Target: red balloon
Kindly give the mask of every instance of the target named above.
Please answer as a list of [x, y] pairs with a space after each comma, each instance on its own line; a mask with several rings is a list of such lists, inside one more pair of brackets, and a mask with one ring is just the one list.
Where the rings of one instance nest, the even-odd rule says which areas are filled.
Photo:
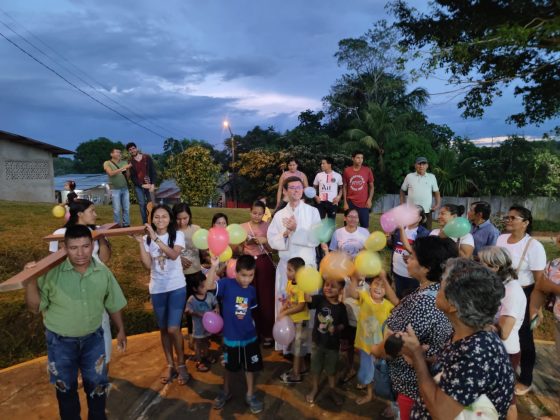
[[218, 256], [224, 252], [228, 246], [229, 242], [229, 234], [225, 228], [221, 227], [214, 227], [209, 229], [208, 236], [208, 243], [209, 249], [213, 254]]

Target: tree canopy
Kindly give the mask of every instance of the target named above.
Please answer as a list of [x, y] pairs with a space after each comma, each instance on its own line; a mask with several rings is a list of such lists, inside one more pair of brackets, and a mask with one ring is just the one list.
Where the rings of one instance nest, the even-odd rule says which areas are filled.
[[514, 95], [522, 97], [523, 111], [509, 116], [507, 120], [521, 126], [540, 123], [560, 116], [560, 3], [556, 0], [531, 1], [523, 0], [495, 1], [471, 0], [465, 1], [438, 0], [430, 2], [426, 12], [420, 12], [402, 0], [397, 0], [389, 5], [397, 20], [395, 24], [402, 36], [400, 44], [403, 49], [415, 53], [417, 58], [422, 60], [421, 72], [428, 74], [443, 68], [448, 74], [448, 82], [458, 87], [457, 92], [465, 92], [464, 98], [459, 104], [465, 117], [482, 117], [485, 109], [492, 104], [495, 98], [501, 96], [505, 86], [513, 86]]

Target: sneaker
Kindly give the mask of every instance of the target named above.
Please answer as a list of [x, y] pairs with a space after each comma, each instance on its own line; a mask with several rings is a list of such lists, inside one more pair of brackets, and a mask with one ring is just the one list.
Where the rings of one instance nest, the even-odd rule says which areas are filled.
[[264, 404], [262, 401], [258, 400], [255, 394], [254, 394], [250, 396], [246, 396], [246, 402], [249, 406], [252, 414], [256, 414], [262, 412], [264, 408]]
[[214, 400], [213, 404], [213, 408], [217, 410], [222, 409], [225, 405], [231, 398], [231, 394], [227, 394], [223, 391], [222, 390]]
[[302, 383], [301, 374], [299, 379], [295, 379], [291, 377], [291, 370], [290, 372], [286, 372], [280, 375], [280, 378], [284, 383], [289, 384]]

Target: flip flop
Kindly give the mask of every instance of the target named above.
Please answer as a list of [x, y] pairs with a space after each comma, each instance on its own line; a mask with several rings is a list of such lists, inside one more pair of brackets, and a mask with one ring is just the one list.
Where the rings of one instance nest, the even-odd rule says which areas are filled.
[[162, 384], [168, 384], [172, 383], [175, 378], [177, 378], [178, 374], [174, 366], [170, 365], [168, 365], [168, 375], [166, 376], [162, 376], [161, 375], [160, 380]]
[[196, 370], [199, 372], [208, 372], [210, 369], [207, 365], [202, 362], [198, 362], [196, 365]]

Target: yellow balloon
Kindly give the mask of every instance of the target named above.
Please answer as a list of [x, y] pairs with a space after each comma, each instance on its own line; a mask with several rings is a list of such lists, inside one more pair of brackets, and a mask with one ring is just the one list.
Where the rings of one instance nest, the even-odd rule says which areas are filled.
[[64, 207], [60, 205], [57, 205], [53, 207], [52, 212], [53, 216], [57, 218], [61, 218], [65, 216], [66, 211]]
[[366, 240], [364, 244], [365, 248], [370, 251], [380, 251], [386, 247], [387, 241], [386, 237], [384, 233], [380, 231], [376, 231], [372, 233]]
[[334, 251], [328, 253], [322, 260], [320, 266], [320, 273], [325, 278], [331, 280], [341, 280], [351, 275], [354, 270], [354, 265], [351, 258], [347, 253], [340, 251]]
[[[219, 262], [226, 262], [232, 258], [233, 252], [230, 246], [228, 246], [225, 251], [220, 254], [219, 257]], [[210, 250], [210, 255], [213, 256], [215, 255]]]
[[320, 273], [314, 268], [309, 266], [306, 266], [299, 269], [296, 274], [296, 281], [299, 289], [300, 289], [305, 293], [313, 293], [320, 289], [323, 281]]
[[354, 263], [357, 271], [361, 274], [368, 277], [372, 277], [376, 276], [381, 272], [382, 266], [381, 260], [378, 254], [374, 252], [367, 250], [363, 250], [358, 253], [355, 258]]

